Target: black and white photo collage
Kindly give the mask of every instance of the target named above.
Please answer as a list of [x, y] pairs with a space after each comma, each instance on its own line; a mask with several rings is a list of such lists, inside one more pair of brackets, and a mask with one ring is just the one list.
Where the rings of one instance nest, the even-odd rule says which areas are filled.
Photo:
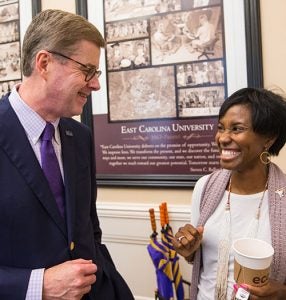
[[0, 98], [12, 89], [15, 84], [21, 81], [20, 56], [20, 45], [19, 4], [19, 0], [15, 1], [11, 0], [0, 0]]
[[114, 121], [139, 120], [165, 118], [186, 118], [216, 116], [225, 96], [226, 83], [224, 33], [222, 0], [104, 0], [104, 12], [105, 38], [107, 42], [106, 56], [109, 120]]

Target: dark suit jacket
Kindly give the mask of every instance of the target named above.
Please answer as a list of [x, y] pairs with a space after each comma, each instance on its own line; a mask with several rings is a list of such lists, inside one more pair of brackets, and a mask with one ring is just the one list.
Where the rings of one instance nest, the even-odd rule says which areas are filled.
[[[59, 125], [62, 147], [66, 202], [66, 221], [61, 217], [46, 179], [23, 128], [10, 104], [7, 95], [0, 101], [0, 258], [0, 299], [23, 300], [26, 294], [31, 270], [39, 268], [48, 268], [68, 260], [79, 258], [91, 259], [98, 265], [97, 280], [90, 293], [84, 299], [109, 300], [126, 300], [133, 299], [131, 292], [122, 278], [115, 268], [107, 250], [101, 243], [101, 232], [95, 205], [96, 194], [93, 145], [91, 132], [86, 126], [72, 119], [65, 118], [61, 119]], [[74, 248], [70, 246], [74, 243]]]

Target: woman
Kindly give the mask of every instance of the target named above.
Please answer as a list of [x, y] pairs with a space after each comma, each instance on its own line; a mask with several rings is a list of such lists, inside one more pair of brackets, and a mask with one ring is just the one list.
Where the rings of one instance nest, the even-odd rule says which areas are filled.
[[231, 95], [222, 105], [219, 113], [217, 134], [215, 138], [220, 154], [220, 164], [222, 169], [199, 179], [194, 189], [191, 208], [192, 224], [187, 224], [177, 232], [173, 241], [174, 246], [178, 252], [193, 264], [191, 299], [209, 300], [218, 299], [231, 299], [234, 281], [233, 276], [233, 253], [231, 247], [233, 240], [246, 236], [258, 238], [272, 244], [275, 251], [269, 283], [261, 288], [247, 286], [251, 294], [250, 299], [286, 299], [286, 240], [285, 236], [286, 224], [286, 177], [276, 165], [270, 162], [271, 155], [278, 155], [286, 140], [286, 103], [282, 97], [270, 91], [252, 88], [244, 88]]

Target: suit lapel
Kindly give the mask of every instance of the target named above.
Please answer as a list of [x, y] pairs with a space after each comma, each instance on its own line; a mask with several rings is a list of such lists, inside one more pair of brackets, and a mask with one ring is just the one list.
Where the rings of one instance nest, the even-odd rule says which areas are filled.
[[8, 101], [6, 101], [0, 112], [0, 146], [10, 159], [23, 177], [27, 184], [32, 190], [38, 198], [47, 212], [61, 230], [64, 235], [66, 235], [66, 227], [64, 219], [60, 215], [56, 202], [51, 200], [53, 200], [53, 196], [43, 172], [31, 146], [24, 130], [15, 113], [11, 107]]
[[68, 237], [69, 243], [73, 241], [74, 226], [76, 209], [75, 211], [75, 198], [76, 192], [75, 188], [76, 178], [76, 158], [74, 146], [74, 133], [72, 129], [68, 124], [67, 119], [61, 119], [59, 125], [61, 140], [63, 158], [64, 180], [65, 184], [66, 206], [67, 227], [68, 233]]

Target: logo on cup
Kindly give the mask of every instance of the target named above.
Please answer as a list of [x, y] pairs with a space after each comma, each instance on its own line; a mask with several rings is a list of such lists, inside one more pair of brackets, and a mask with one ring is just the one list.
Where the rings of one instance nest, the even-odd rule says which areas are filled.
[[261, 277], [255, 276], [252, 280], [254, 285], [261, 285], [259, 284], [263, 285], [267, 283], [269, 279], [269, 272], [268, 274]]

